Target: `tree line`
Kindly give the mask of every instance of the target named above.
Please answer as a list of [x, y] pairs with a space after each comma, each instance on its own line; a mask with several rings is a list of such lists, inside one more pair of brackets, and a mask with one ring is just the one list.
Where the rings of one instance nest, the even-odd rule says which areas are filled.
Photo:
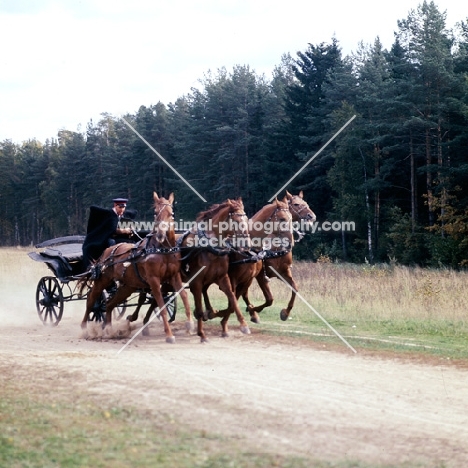
[[[191, 219], [208, 206], [155, 153], [147, 143], [163, 156], [210, 204], [242, 196], [248, 216], [255, 213], [320, 150], [320, 154], [285, 188], [293, 194], [301, 190], [320, 221], [355, 221], [355, 232], [318, 232], [308, 235], [295, 249], [296, 257], [372, 263], [394, 261], [404, 264], [463, 267], [468, 263], [468, 24], [462, 20], [452, 29], [447, 29], [446, 16], [433, 2], [424, 2], [399, 22], [391, 50], [384, 49], [378, 37], [372, 45], [360, 44], [356, 52], [344, 57], [337, 39], [309, 46], [294, 57], [285, 53], [269, 80], [246, 65], [206, 73], [198, 86], [172, 103], [141, 106], [137, 112], [123, 117], [146, 141], [141, 140], [124, 121], [104, 112], [98, 122], [90, 121], [83, 133], [60, 129], [56, 138], [40, 142], [34, 139], [16, 145], [9, 140], [0, 142], [0, 245], [27, 245], [58, 236], [85, 233], [89, 205], [109, 206], [114, 196], [129, 197], [129, 207], [138, 209], [138, 220], [152, 220], [152, 191], [165, 196], [176, 193], [176, 218]], [[354, 121], [325, 147], [339, 129], [355, 115]]]

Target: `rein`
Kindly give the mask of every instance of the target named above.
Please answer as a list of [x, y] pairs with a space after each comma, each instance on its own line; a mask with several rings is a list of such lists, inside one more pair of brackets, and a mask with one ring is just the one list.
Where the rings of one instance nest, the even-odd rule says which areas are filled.
[[295, 242], [298, 243], [304, 238], [305, 234], [305, 233], [296, 228], [293, 227], [293, 231], [298, 235], [298, 237], [296, 240], [295, 238]]
[[[103, 269], [117, 265], [117, 264], [129, 262], [135, 264], [149, 255], [158, 254], [167, 255], [176, 253], [181, 251], [180, 246], [170, 247], [146, 247], [153, 236], [154, 233], [150, 233], [143, 239], [136, 244], [128, 251], [116, 254], [115, 252], [120, 244], [117, 244], [108, 257], [101, 263], [97, 263], [90, 267], [91, 279], [97, 279], [100, 275]], [[142, 248], [142, 243], [146, 240], [146, 245]]]

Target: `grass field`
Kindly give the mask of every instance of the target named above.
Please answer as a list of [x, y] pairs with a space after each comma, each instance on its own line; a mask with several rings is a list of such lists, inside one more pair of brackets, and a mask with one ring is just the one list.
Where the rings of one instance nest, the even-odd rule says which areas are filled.
[[[279, 321], [279, 312], [288, 302], [291, 292], [289, 288], [276, 278], [269, 282], [275, 299], [273, 306], [263, 311], [260, 315], [262, 322], [258, 327], [265, 333], [295, 336], [316, 341], [341, 343], [334, 333], [315, 313], [319, 314], [355, 348], [378, 349], [427, 354], [449, 359], [468, 360], [468, 296], [466, 292], [468, 284], [468, 273], [445, 269], [435, 270], [384, 265], [380, 266], [298, 262], [293, 265], [293, 272], [301, 297], [297, 297], [290, 319], [286, 322]], [[251, 301], [258, 305], [263, 299], [258, 288], [254, 287], [251, 294]], [[212, 288], [213, 295], [218, 298], [220, 294]], [[212, 302], [222, 305], [222, 298]]]

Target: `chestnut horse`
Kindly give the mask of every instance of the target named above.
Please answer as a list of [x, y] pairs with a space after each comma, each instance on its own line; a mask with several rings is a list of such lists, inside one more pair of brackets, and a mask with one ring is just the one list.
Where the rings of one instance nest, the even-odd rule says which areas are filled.
[[[293, 241], [292, 230], [292, 217], [289, 211], [286, 199], [279, 201], [275, 199], [273, 203], [267, 204], [251, 219], [249, 224], [250, 250], [241, 252], [234, 251], [230, 253], [229, 276], [236, 299], [248, 297], [248, 290], [255, 278], [259, 279], [265, 264], [262, 260], [266, 256], [282, 256], [288, 254], [291, 250]], [[209, 313], [209, 318], [224, 317], [226, 310], [214, 311], [209, 302], [209, 298], [205, 294], [205, 303]], [[249, 311], [251, 316], [251, 322], [260, 323], [259, 315], [252, 307]]]
[[[86, 311], [81, 324], [82, 329], [86, 330], [88, 318], [93, 306], [104, 290], [117, 281], [119, 285], [114, 295], [109, 298], [106, 304], [105, 331], [111, 328], [112, 310], [136, 291], [150, 290], [160, 310], [160, 315], [163, 321], [166, 338], [166, 342], [171, 343], [175, 342], [169, 323], [161, 289], [163, 283], [169, 283], [175, 292], [179, 292], [185, 307], [187, 318], [187, 327], [191, 325], [191, 312], [187, 293], [183, 287], [180, 272], [180, 250], [176, 245], [173, 217], [173, 193], [166, 199], [153, 193], [155, 226], [152, 232], [144, 239], [137, 244], [123, 243], [107, 248], [81, 281], [93, 280], [93, 285], [88, 296]], [[143, 324], [147, 324], [149, 317], [148, 313]]]
[[[316, 221], [316, 216], [307, 203], [303, 198], [303, 193], [301, 190], [298, 195], [293, 195], [286, 191], [286, 198], [288, 202], [289, 208], [292, 215], [294, 224], [299, 224], [300, 228], [307, 229], [312, 228], [313, 223]], [[299, 236], [298, 242], [304, 235], [304, 233], [300, 231], [296, 228], [293, 229]]]
[[[291, 243], [289, 248], [285, 247], [264, 250], [263, 267], [261, 271], [256, 277], [257, 282], [264, 295], [265, 302], [258, 306], [253, 306], [249, 299], [247, 290], [242, 296], [252, 320], [258, 323], [258, 312], [260, 312], [265, 308], [271, 306], [273, 302], [273, 296], [269, 284], [270, 278], [279, 277], [292, 287], [292, 291], [290, 299], [286, 308], [281, 310], [280, 315], [281, 320], [287, 320], [294, 305], [297, 290], [297, 285], [293, 278], [291, 268], [293, 260], [292, 255], [292, 248], [295, 242], [291, 237]], [[292, 222], [302, 224], [302, 227], [307, 227], [315, 221], [316, 216], [303, 199], [302, 191], [297, 195], [292, 195], [288, 192], [283, 200], [286, 204], [286, 208], [292, 218]], [[255, 227], [256, 222], [265, 222], [268, 218], [265, 217], [265, 207], [251, 218], [251, 226]], [[267, 239], [272, 237], [263, 229], [255, 230], [254, 228], [251, 233], [252, 239], [256, 236]], [[295, 228], [301, 239], [304, 234]], [[276, 233], [278, 240], [281, 233]], [[283, 239], [287, 240], [287, 235], [285, 238], [283, 233]]]
[[210, 285], [217, 284], [219, 288], [226, 296], [228, 300], [228, 306], [224, 313], [221, 323], [222, 329], [222, 336], [228, 336], [227, 322], [231, 313], [235, 313], [240, 324], [240, 331], [250, 335], [250, 331], [240, 310], [232, 287], [229, 275], [229, 254], [236, 250], [240, 251], [238, 245], [248, 243], [247, 218], [244, 211], [244, 206], [241, 199], [233, 200], [229, 199], [222, 203], [214, 205], [207, 210], [198, 214], [195, 225], [179, 238], [178, 242], [181, 246], [182, 258], [182, 266], [181, 271], [184, 281], [189, 282], [189, 287], [194, 299], [194, 315], [197, 320], [197, 333], [203, 343], [207, 341], [202, 322], [207, 319], [202, 302], [202, 296], [206, 294]]

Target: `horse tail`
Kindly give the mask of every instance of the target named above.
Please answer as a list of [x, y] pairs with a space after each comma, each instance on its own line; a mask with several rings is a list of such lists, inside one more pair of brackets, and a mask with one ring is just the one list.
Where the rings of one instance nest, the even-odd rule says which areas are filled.
[[82, 296], [85, 288], [89, 286], [89, 282], [97, 279], [101, 276], [102, 272], [102, 265], [98, 262], [94, 262], [85, 272], [77, 276], [77, 284], [78, 292], [79, 296]]

